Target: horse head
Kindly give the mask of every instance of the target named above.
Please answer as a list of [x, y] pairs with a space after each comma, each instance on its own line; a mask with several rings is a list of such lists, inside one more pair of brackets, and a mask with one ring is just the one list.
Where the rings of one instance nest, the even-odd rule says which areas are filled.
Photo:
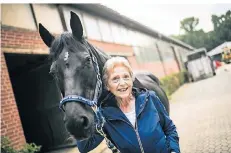
[[[39, 24], [39, 32], [41, 37], [44, 42], [50, 49], [50, 56], [52, 60], [52, 63], [50, 68], [50, 72], [54, 77], [63, 97], [74, 95], [87, 99], [91, 101], [95, 98], [95, 91], [97, 80], [97, 71], [95, 70], [95, 66], [92, 59], [93, 58], [90, 52], [86, 41], [83, 37], [83, 30], [81, 22], [79, 18], [75, 13], [71, 12], [71, 16], [70, 25], [73, 33], [65, 32], [59, 36], [55, 37], [41, 24]], [[73, 99], [67, 103], [63, 103], [62, 107], [64, 111], [64, 122], [67, 129], [77, 140], [81, 140], [90, 137], [95, 131], [95, 114], [93, 110], [88, 104], [82, 103], [77, 99]]]

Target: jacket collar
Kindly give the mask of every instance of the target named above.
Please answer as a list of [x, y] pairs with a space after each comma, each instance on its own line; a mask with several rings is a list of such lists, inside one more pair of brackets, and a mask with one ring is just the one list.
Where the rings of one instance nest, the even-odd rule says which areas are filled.
[[[108, 97], [102, 101], [102, 105], [101, 105], [104, 117], [108, 120], [122, 120], [127, 122], [128, 120], [124, 114], [117, 105], [117, 103], [115, 97], [112, 93], [108, 93], [110, 94], [106, 96]], [[137, 88], [133, 87], [132, 92], [135, 97], [136, 112], [136, 116], [137, 118], [142, 111], [143, 110], [148, 99], [149, 93], [148, 95], [147, 89], [143, 88]], [[139, 96], [142, 94], [144, 96]]]

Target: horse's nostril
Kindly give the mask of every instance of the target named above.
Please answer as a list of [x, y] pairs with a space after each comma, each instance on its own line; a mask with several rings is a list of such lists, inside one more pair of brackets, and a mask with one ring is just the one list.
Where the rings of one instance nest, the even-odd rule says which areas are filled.
[[87, 129], [89, 125], [89, 119], [87, 117], [83, 116], [81, 118], [82, 124], [85, 129]]

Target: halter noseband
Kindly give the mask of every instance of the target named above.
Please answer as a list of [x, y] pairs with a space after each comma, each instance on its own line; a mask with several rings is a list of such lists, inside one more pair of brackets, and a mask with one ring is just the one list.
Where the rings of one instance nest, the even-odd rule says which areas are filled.
[[81, 96], [75, 95], [68, 95], [63, 98], [60, 102], [59, 107], [64, 113], [65, 111], [66, 110], [62, 107], [68, 102], [80, 102], [89, 106], [92, 107], [97, 119], [96, 130], [99, 134], [105, 138], [108, 148], [112, 150], [113, 153], [120, 153], [120, 152], [115, 146], [107, 137], [104, 131], [103, 132], [103, 128], [105, 121], [105, 119], [103, 115], [102, 116], [101, 108], [99, 107], [97, 107], [97, 103], [100, 95], [101, 95], [102, 91], [102, 83], [100, 74], [99, 69], [98, 63], [96, 58], [92, 52], [89, 46], [85, 40], [83, 40], [83, 42], [87, 48], [91, 57], [94, 68], [95, 71], [97, 75], [96, 74], [97, 80], [94, 95], [93, 100], [90, 100], [85, 98]]

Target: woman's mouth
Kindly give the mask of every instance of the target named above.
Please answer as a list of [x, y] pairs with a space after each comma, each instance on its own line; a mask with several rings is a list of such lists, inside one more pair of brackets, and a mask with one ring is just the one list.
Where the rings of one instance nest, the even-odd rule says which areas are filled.
[[128, 90], [128, 87], [124, 88], [121, 88], [117, 90], [120, 92], [124, 92]]

